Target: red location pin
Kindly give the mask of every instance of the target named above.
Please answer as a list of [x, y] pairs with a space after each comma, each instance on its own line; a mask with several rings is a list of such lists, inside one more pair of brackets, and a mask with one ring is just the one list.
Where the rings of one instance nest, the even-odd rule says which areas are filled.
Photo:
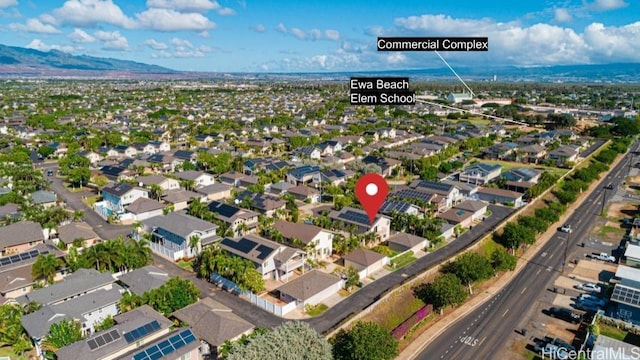
[[370, 173], [362, 176], [357, 182], [355, 188], [355, 193], [360, 203], [367, 213], [371, 224], [373, 224], [378, 211], [386, 199], [388, 192], [388, 185], [385, 179], [379, 175], [374, 173]]

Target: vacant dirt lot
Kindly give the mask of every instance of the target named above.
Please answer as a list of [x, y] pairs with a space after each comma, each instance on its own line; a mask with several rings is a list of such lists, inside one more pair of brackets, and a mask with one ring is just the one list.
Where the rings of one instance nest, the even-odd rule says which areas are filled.
[[617, 265], [595, 260], [588, 259], [580, 260], [578, 264], [572, 273], [577, 279], [581, 279], [588, 280], [594, 282], [606, 282], [613, 277], [617, 269]]
[[607, 217], [615, 222], [619, 225], [620, 223], [615, 220], [622, 219], [632, 217], [637, 213], [638, 206], [638, 202], [617, 202], [610, 205], [607, 210]]

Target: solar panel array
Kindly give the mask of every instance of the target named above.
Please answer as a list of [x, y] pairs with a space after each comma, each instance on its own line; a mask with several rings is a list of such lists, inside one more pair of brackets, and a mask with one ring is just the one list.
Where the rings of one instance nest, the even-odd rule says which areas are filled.
[[156, 360], [166, 356], [187, 345], [197, 340], [191, 329], [185, 329], [179, 333], [144, 350], [133, 355], [133, 360]]
[[345, 220], [362, 224], [368, 225], [370, 224], [369, 219], [366, 213], [357, 212], [352, 210], [347, 210], [342, 213], [338, 215], [338, 217]]
[[430, 193], [413, 189], [402, 189], [392, 194], [393, 198], [394, 197], [405, 199], [417, 199], [421, 200], [425, 202], [429, 202], [433, 195]]
[[160, 329], [160, 325], [156, 319], [146, 324], [124, 334], [124, 337], [127, 343], [131, 343], [152, 333]]
[[91, 351], [93, 351], [99, 348], [119, 339], [120, 335], [117, 329], [115, 329], [101, 335], [88, 340], [87, 343]]
[[449, 191], [452, 187], [452, 185], [443, 183], [432, 182], [428, 181], [420, 181], [417, 186], [417, 187], [421, 187], [442, 191]]
[[270, 254], [274, 251], [274, 249], [265, 245], [259, 245], [256, 250], [260, 253], [259, 254], [257, 257], [258, 259], [263, 260]]
[[614, 289], [610, 300], [622, 303], [637, 307], [640, 307], [640, 291], [629, 287], [621, 286], [617, 284]]
[[231, 217], [241, 210], [240, 208], [226, 204], [218, 202], [219, 201], [211, 201], [213, 202], [209, 203], [208, 208], [211, 212], [217, 213], [222, 216], [225, 217], [229, 218]]
[[35, 249], [37, 250], [32, 250], [18, 254], [1, 258], [0, 259], [0, 267], [14, 264], [18, 263], [35, 258], [42, 254], [43, 255], [50, 253], [48, 250], [39, 250]]
[[390, 214], [395, 211], [399, 212], [400, 213], [405, 213], [411, 206], [411, 204], [403, 201], [395, 200], [386, 200], [383, 204], [380, 209], [380, 213], [386, 214]]
[[220, 243], [229, 247], [239, 251], [245, 254], [249, 253], [252, 250], [257, 246], [257, 243], [249, 239], [243, 237], [239, 241], [235, 241], [231, 239], [225, 238]]

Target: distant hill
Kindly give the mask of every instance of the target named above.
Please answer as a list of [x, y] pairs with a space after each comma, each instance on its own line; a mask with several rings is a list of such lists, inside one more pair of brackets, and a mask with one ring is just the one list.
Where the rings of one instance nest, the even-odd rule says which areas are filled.
[[128, 74], [151, 75], [165, 75], [180, 74], [174, 70], [155, 65], [150, 65], [132, 61], [104, 58], [82, 55], [72, 55], [61, 51], [53, 50], [47, 52], [26, 48], [0, 45], [0, 76], [17, 75], [26, 76], [124, 76]]

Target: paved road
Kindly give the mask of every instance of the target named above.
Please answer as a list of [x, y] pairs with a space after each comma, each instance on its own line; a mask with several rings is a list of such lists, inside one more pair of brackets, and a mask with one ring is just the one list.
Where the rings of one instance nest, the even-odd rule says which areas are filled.
[[605, 186], [611, 183], [615, 188], [625, 179], [630, 158], [628, 154], [600, 183], [600, 184], [571, 215], [567, 221], [574, 229], [572, 234], [557, 233], [550, 240], [509, 284], [484, 305], [460, 319], [424, 348], [416, 358], [421, 360], [444, 359], [504, 359], [506, 355], [503, 351], [508, 337], [526, 323], [527, 314], [532, 310], [541, 292], [548, 291], [554, 278], [562, 272], [565, 252], [580, 251], [577, 245], [585, 239], [601, 210], [603, 194]]
[[484, 234], [488, 232], [514, 211], [513, 209], [495, 205], [488, 205], [492, 215], [482, 223], [474, 227], [446, 246], [417, 260], [409, 265], [371, 283], [329, 309], [320, 316], [307, 320], [316, 330], [322, 333], [326, 332], [352, 314], [368, 307], [375, 302], [389, 289], [399, 285], [408, 279], [438, 264], [467, 247]]
[[[321, 333], [327, 332], [352, 314], [367, 308], [379, 299], [388, 289], [398, 286], [410, 278], [438, 264], [467, 247], [492, 229], [511, 213], [513, 209], [495, 205], [488, 205], [492, 215], [480, 224], [474, 227], [446, 246], [422, 258], [403, 268], [377, 280], [358, 291], [317, 317], [307, 320], [315, 329]], [[240, 316], [257, 326], [272, 327], [279, 325], [285, 320], [261, 309], [227, 292], [216, 290], [211, 284], [180, 268], [176, 265], [154, 254], [154, 263], [173, 276], [178, 276], [192, 280], [201, 290], [203, 296], [210, 296], [231, 308]], [[83, 193], [72, 193], [63, 186], [62, 179], [51, 176], [51, 187], [70, 208], [84, 211], [85, 220], [102, 239], [111, 239], [130, 233], [130, 226], [110, 225], [82, 201]], [[57, 164], [49, 163], [40, 165], [46, 169], [57, 169]]]

